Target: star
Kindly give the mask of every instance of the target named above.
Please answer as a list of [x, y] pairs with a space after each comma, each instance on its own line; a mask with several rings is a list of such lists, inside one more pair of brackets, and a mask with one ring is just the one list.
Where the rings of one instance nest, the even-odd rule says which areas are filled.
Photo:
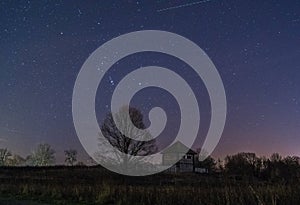
[[112, 87], [113, 86], [115, 85], [113, 80], [111, 76], [109, 76], [109, 81]]

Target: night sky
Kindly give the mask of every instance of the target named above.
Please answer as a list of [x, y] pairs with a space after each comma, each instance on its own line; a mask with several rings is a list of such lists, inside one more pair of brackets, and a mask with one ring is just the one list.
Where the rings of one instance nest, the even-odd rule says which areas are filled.
[[[74, 84], [79, 70], [90, 54], [105, 42], [122, 34], [140, 30], [162, 30], [179, 34], [198, 44], [208, 55], [214, 63], [223, 81], [227, 97], [228, 109], [226, 126], [220, 142], [213, 153], [216, 158], [242, 151], [255, 152], [259, 155], [269, 155], [275, 151], [285, 155], [300, 155], [300, 0], [213, 0], [200, 2], [196, 1], [87, 1], [38, 1], [0, 1], [0, 147], [7, 147], [14, 153], [26, 156], [40, 143], [50, 143], [57, 152], [58, 163], [62, 161], [63, 149], [76, 148], [82, 159], [88, 158], [76, 135], [72, 118], [72, 96]], [[202, 122], [200, 132], [194, 148], [201, 146], [210, 120], [210, 106], [207, 92], [203, 84], [185, 63], [173, 57], [157, 53], [146, 52], [130, 56], [121, 60], [111, 68], [99, 86], [96, 101], [97, 118], [100, 124], [109, 110], [110, 97], [116, 85], [128, 72], [143, 66], [156, 65], [168, 68], [179, 73], [192, 87], [200, 104]], [[169, 117], [168, 123], [161, 139], [161, 145], [171, 141], [178, 125], [179, 111], [177, 103], [170, 94], [160, 89], [149, 88], [137, 93], [131, 104], [142, 110], [145, 116], [151, 107], [158, 105], [165, 109]]]

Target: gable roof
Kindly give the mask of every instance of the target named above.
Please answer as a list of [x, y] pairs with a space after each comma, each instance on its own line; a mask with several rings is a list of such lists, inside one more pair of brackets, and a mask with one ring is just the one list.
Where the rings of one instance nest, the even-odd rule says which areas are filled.
[[191, 149], [190, 149], [182, 143], [179, 141], [176, 142], [172, 145], [167, 148], [161, 152], [162, 154], [171, 153], [184, 153], [196, 155], [197, 153]]

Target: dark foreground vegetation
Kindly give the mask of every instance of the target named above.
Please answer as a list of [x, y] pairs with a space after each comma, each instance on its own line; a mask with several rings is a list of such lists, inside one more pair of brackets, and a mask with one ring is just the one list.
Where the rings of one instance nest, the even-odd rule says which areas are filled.
[[300, 158], [296, 156], [283, 157], [278, 154], [274, 154], [269, 158], [257, 156], [253, 153], [240, 153], [226, 157], [223, 162], [209, 157], [202, 161], [195, 160], [195, 167], [206, 169], [205, 174], [195, 173], [162, 173], [145, 177], [129, 177], [116, 174], [98, 166], [83, 166], [76, 162], [76, 150], [66, 150], [66, 166], [53, 166], [55, 152], [48, 144], [42, 144], [29, 157], [23, 158], [16, 155], [11, 155], [7, 149], [0, 149], [0, 204], [34, 204], [32, 201], [42, 204], [96, 204], [103, 205], [107, 204], [132, 205], [163, 205], [167, 204], [174, 205], [287, 205], [300, 205]]
[[[273, 177], [264, 176], [258, 177], [254, 175], [230, 174], [224, 171], [214, 172], [210, 174], [177, 174], [163, 173], [151, 176], [143, 177], [127, 177], [112, 173], [100, 167], [71, 166], [67, 167], [63, 166], [54, 166], [52, 167], [0, 167], [0, 203], [7, 199], [30, 200], [50, 204], [103, 204], [154, 205], [159, 204], [163, 205], [168, 204], [181, 205], [188, 204], [227, 205], [231, 204], [236, 205], [281, 205], [295, 205], [300, 204], [300, 186], [298, 178], [294, 177], [292, 181], [280, 176], [282, 170], [278, 169]], [[294, 169], [293, 173], [298, 173]], [[246, 171], [245, 166], [243, 171]]]

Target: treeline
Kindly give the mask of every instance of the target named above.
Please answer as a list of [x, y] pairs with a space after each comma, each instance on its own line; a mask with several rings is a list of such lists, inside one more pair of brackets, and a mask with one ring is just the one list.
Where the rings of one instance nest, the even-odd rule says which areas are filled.
[[272, 154], [269, 158], [265, 157], [260, 157], [253, 153], [238, 153], [238, 154], [226, 156], [223, 162], [222, 160], [215, 161], [213, 158], [209, 157], [201, 163], [213, 173], [218, 173], [233, 177], [237, 179], [260, 179], [265, 181], [278, 182], [287, 182], [300, 181], [300, 158], [297, 156], [291, 156], [283, 157], [277, 153]]
[[[31, 154], [24, 158], [21, 156], [16, 154], [12, 154], [7, 148], [0, 148], [0, 166], [47, 166], [54, 165], [55, 163], [55, 150], [48, 144], [39, 144], [37, 147]], [[65, 155], [65, 164], [73, 166], [74, 165], [83, 165], [83, 163], [81, 162], [77, 162], [77, 151], [73, 149], [69, 149], [64, 151]]]
[[[266, 181], [278, 182], [283, 181], [287, 182], [300, 181], [300, 157], [296, 156], [291, 156], [283, 157], [277, 153], [272, 154], [270, 158], [264, 157], [260, 157], [253, 153], [238, 153], [238, 154], [226, 156], [224, 160], [216, 160], [211, 157], [207, 157], [204, 161], [200, 161], [196, 160], [195, 166], [207, 169], [209, 174], [218, 174], [232, 177], [236, 179], [260, 179]], [[55, 150], [48, 144], [40, 144], [30, 155], [24, 158], [18, 155], [11, 153], [7, 148], [0, 148], [0, 166], [47, 166], [55, 164]], [[77, 165], [84, 165], [84, 163], [77, 161], [77, 151], [73, 149], [64, 150], [65, 156], [65, 164], [70, 166]]]

